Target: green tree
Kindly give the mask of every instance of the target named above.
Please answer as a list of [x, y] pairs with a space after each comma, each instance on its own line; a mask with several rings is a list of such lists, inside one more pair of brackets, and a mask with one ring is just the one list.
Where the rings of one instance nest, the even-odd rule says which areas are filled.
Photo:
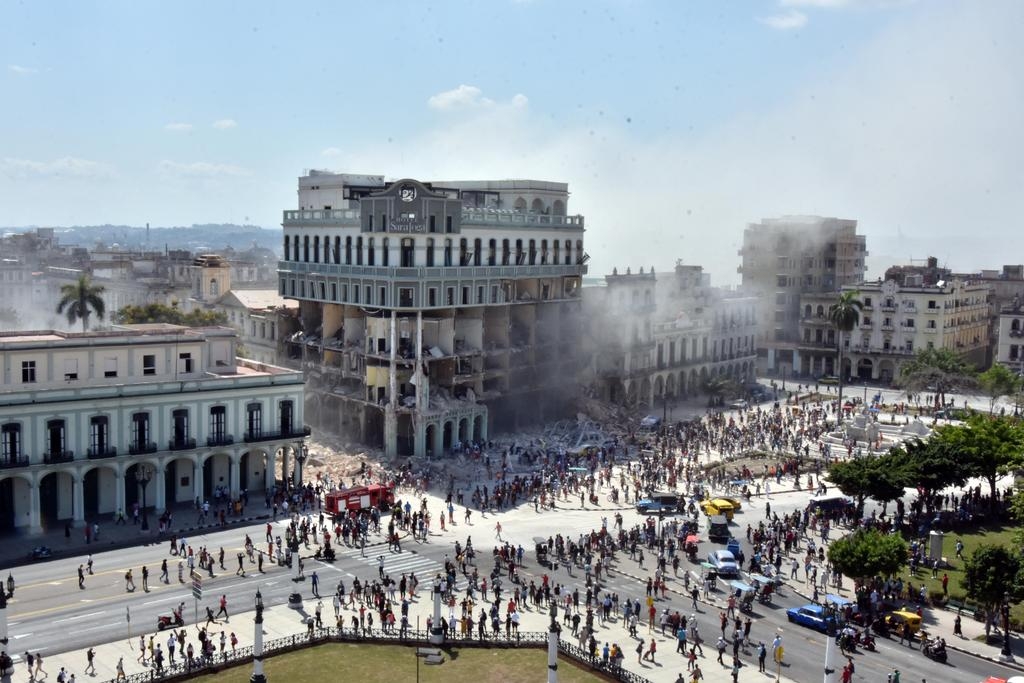
[[141, 306], [130, 305], [122, 308], [115, 315], [115, 320], [120, 324], [164, 323], [194, 327], [227, 325], [227, 316], [223, 312], [200, 309], [194, 309], [186, 313], [182, 311], [175, 305], [167, 305], [159, 303], [152, 303]]
[[102, 298], [105, 287], [93, 284], [88, 274], [81, 274], [75, 283], [63, 284], [60, 290], [61, 298], [56, 309], [57, 314], [65, 314], [69, 323], [73, 325], [78, 321], [82, 322], [83, 332], [87, 331], [89, 318], [94, 312], [101, 321], [105, 314], [105, 304]]
[[887, 454], [877, 457], [867, 456], [836, 463], [829, 470], [828, 478], [842, 493], [855, 499], [859, 515], [863, 513], [865, 501], [869, 498], [885, 503], [903, 496], [906, 483], [906, 474], [903, 468], [903, 462], [897, 455]]
[[994, 413], [994, 404], [1001, 397], [1015, 394], [1021, 388], [1021, 379], [1013, 372], [1003, 365], [995, 363], [987, 370], [979, 375], [977, 379], [980, 386], [990, 399], [990, 414]]
[[1021, 581], [1022, 561], [1019, 553], [1005, 546], [984, 544], [979, 546], [969, 555], [964, 563], [964, 575], [961, 579], [961, 585], [966, 591], [967, 596], [989, 609], [993, 609], [1002, 604], [1005, 595], [1009, 594], [1011, 601], [1018, 601], [1024, 598], [1024, 588]]
[[739, 386], [733, 381], [723, 377], [709, 377], [702, 385], [702, 390], [709, 398], [709, 405], [721, 405], [725, 399], [735, 396], [739, 393]]
[[864, 582], [876, 576], [888, 577], [898, 573], [907, 562], [908, 546], [905, 540], [898, 534], [885, 534], [875, 529], [858, 529], [854, 533], [833, 541], [828, 549], [828, 559], [836, 569], [845, 575]]
[[1024, 458], [1024, 427], [1009, 419], [976, 414], [969, 417], [965, 425], [951, 425], [940, 427], [929, 441], [936, 448], [955, 454], [968, 476], [983, 478], [989, 483], [991, 497], [990, 506], [995, 504], [997, 480], [999, 476], [1020, 465]]
[[860, 292], [856, 290], [847, 290], [841, 292], [836, 302], [828, 308], [828, 319], [837, 331], [838, 343], [837, 352], [838, 400], [841, 417], [843, 406], [843, 387], [844, 383], [843, 356], [844, 338], [853, 330], [860, 320], [860, 314], [864, 304], [859, 298]]
[[941, 348], [937, 349], [922, 349], [911, 359], [902, 366], [897, 384], [906, 391], [915, 392], [929, 391], [935, 394], [936, 408], [940, 403], [945, 404], [946, 394], [958, 391], [972, 389], [977, 386], [974, 369], [966, 363], [960, 355], [951, 349]]
[[890, 454], [901, 462], [907, 484], [917, 487], [930, 509], [931, 501], [935, 493], [951, 485], [963, 486], [969, 477], [968, 470], [961, 458], [947, 443], [937, 439], [930, 439], [926, 441], [916, 439], [906, 443], [904, 447], [891, 449]]

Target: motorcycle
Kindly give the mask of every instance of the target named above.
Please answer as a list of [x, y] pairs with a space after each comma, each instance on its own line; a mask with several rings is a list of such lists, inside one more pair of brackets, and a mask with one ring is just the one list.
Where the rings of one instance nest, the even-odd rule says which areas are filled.
[[947, 654], [944, 642], [935, 638], [928, 638], [927, 634], [922, 634], [924, 641], [922, 644], [921, 651], [925, 656], [935, 661], [942, 663], [946, 663], [947, 659]]
[[875, 640], [866, 629], [857, 633], [856, 638], [856, 644], [869, 651], [875, 652]]
[[331, 546], [326, 546], [322, 548], [318, 548], [314, 556], [315, 560], [336, 561], [336, 554], [334, 550]]
[[157, 628], [160, 632], [166, 629], [184, 625], [182, 614], [180, 610], [172, 610], [172, 615], [159, 615], [157, 618]]

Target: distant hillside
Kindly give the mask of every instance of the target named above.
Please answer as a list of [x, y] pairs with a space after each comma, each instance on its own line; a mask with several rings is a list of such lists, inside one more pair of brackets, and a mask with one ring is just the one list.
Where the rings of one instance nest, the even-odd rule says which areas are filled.
[[[187, 249], [194, 251], [221, 251], [228, 247], [238, 251], [245, 251], [254, 247], [269, 249], [280, 256], [282, 234], [280, 228], [266, 228], [250, 225], [222, 224], [204, 224], [200, 225], [168, 227], [150, 227], [147, 235], [146, 227], [118, 225], [78, 226], [64, 227], [52, 226], [61, 245], [76, 245], [92, 248], [101, 243], [107, 247], [117, 244], [120, 248], [146, 250]], [[34, 231], [37, 226], [0, 227], [2, 233], [21, 233]]]

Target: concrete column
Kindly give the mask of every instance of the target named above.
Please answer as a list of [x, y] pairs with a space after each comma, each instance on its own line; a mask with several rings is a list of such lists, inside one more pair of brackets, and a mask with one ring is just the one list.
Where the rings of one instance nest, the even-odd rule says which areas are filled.
[[205, 503], [204, 482], [204, 470], [197, 458], [193, 463], [193, 500], [198, 499], [201, 506], [204, 501]]
[[238, 497], [240, 490], [240, 455], [236, 455], [233, 457], [229, 454], [229, 471], [229, 483], [230, 495], [233, 501]]
[[72, 513], [73, 523], [76, 527], [80, 526], [85, 522], [84, 505], [84, 486], [83, 477], [75, 474], [71, 474], [72, 480]]
[[389, 405], [393, 410], [398, 406], [397, 391], [397, 347], [398, 343], [397, 330], [397, 311], [392, 310], [391, 315], [391, 321], [389, 334], [390, 342], [389, 365]]
[[115, 514], [124, 514], [127, 519], [128, 514], [125, 509], [125, 486], [124, 471], [122, 467], [115, 468]]
[[276, 449], [267, 453], [266, 466], [264, 473], [264, 488], [268, 491], [274, 486], [275, 480], [276, 456]]
[[154, 512], [161, 513], [166, 510], [166, 465], [163, 463], [157, 463], [154, 470], [155, 474], [153, 479], [154, 491]]
[[488, 414], [486, 411], [481, 417], [481, 441], [485, 443], [488, 439]]
[[[415, 381], [416, 391], [416, 405], [417, 411], [424, 411], [427, 407], [427, 403], [425, 403], [425, 392], [424, 375], [422, 371], [423, 322], [422, 317], [422, 311], [417, 311], [416, 362]], [[417, 456], [421, 453], [417, 450]]]
[[799, 351], [793, 355], [795, 356], [793, 368], [793, 374], [796, 375], [802, 372], [802, 355]]
[[283, 484], [287, 483], [288, 479], [289, 457], [289, 446], [282, 446], [281, 449], [282, 481]]
[[414, 418], [414, 455], [421, 457], [426, 456], [426, 425], [418, 414]]
[[41, 519], [40, 498], [39, 481], [32, 481], [29, 486], [30, 497], [29, 512], [29, 534], [38, 534], [42, 533]]
[[444, 424], [441, 422], [436, 425], [434, 432], [433, 445], [433, 453], [438, 457], [443, 453], [443, 430]]

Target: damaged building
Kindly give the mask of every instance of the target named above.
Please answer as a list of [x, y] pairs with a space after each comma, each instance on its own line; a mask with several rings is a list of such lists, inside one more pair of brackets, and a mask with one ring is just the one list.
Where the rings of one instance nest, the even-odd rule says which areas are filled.
[[564, 183], [527, 180], [424, 182], [408, 179], [388, 183], [383, 177], [311, 171], [299, 179], [299, 209], [284, 211], [284, 256], [279, 267], [279, 294], [299, 302], [302, 331], [288, 338], [286, 353], [301, 361], [306, 371], [310, 421], [330, 431], [346, 433], [365, 443], [382, 447], [388, 456], [437, 454], [457, 443], [486, 440], [489, 433], [570, 414], [582, 361], [578, 343], [582, 332], [581, 279], [586, 272], [583, 216], [568, 214], [568, 186]]

